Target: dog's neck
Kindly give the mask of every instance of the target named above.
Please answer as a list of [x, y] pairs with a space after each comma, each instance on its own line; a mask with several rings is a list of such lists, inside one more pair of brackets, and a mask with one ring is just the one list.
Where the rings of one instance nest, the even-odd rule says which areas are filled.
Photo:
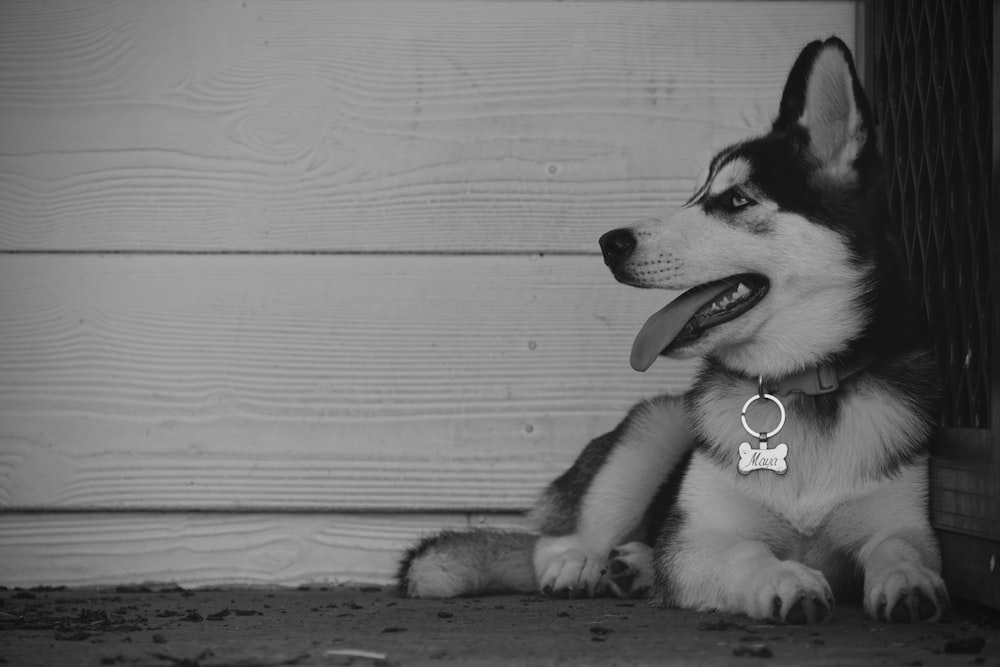
[[874, 363], [876, 357], [869, 355], [861, 355], [844, 361], [837, 361], [809, 367], [799, 372], [776, 378], [750, 376], [743, 372], [723, 368], [725, 373], [735, 375], [746, 381], [759, 382], [763, 392], [781, 396], [797, 393], [813, 396], [831, 394], [837, 391], [843, 381], [865, 370]]

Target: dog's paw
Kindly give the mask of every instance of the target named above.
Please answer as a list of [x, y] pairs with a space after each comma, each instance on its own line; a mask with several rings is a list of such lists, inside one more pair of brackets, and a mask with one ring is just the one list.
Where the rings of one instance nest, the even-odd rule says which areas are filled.
[[834, 599], [829, 585], [822, 573], [794, 561], [778, 561], [760, 570], [749, 584], [752, 590], [747, 600], [747, 608], [743, 611], [753, 618], [779, 623], [796, 624], [808, 624], [822, 622], [831, 617], [834, 609]]
[[895, 563], [865, 582], [865, 609], [872, 618], [880, 621], [934, 623], [939, 621], [949, 606], [949, 598], [943, 581], [938, 573], [922, 565], [910, 562]]
[[550, 559], [539, 577], [539, 588], [545, 596], [564, 598], [593, 597], [602, 593], [606, 585], [603, 577], [606, 560], [576, 549], [563, 552]]
[[607, 586], [615, 596], [623, 598], [636, 598], [646, 596], [653, 581], [653, 552], [649, 546], [640, 542], [631, 542], [620, 546], [610, 552], [607, 568]]

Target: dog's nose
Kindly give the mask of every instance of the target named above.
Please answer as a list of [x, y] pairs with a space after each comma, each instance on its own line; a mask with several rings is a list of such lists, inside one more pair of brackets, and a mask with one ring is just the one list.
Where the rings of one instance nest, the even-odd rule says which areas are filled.
[[601, 248], [605, 259], [605, 263], [610, 266], [619, 263], [628, 257], [632, 252], [636, 245], [636, 240], [631, 230], [626, 228], [620, 228], [608, 232], [601, 236], [599, 242]]

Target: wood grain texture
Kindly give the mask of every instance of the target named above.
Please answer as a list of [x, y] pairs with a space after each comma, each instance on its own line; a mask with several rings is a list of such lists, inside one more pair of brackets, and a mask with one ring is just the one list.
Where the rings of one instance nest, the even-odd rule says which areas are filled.
[[995, 482], [988, 461], [966, 461], [935, 458], [930, 469], [930, 499], [935, 527], [940, 529], [987, 537], [995, 527], [993, 515], [996, 511], [996, 500], [993, 491]]
[[688, 386], [693, 364], [662, 361], [646, 374], [632, 372], [627, 362], [631, 341], [646, 317], [674, 295], [617, 285], [597, 257], [282, 256], [87, 256], [11, 255], [0, 266], [0, 507], [183, 508], [520, 509], [595, 436], [613, 427], [635, 399]]
[[420, 515], [246, 514], [73, 513], [69, 514], [0, 514], [0, 586], [78, 586], [153, 583], [176, 583], [183, 586], [205, 586], [243, 584], [289, 585], [355, 582], [389, 584], [401, 554], [419, 537], [445, 528], [460, 529], [473, 525], [516, 529], [524, 524], [517, 516]]
[[37, 250], [595, 252], [598, 234], [636, 218], [661, 214], [687, 197], [712, 151], [769, 125], [787, 70], [804, 42], [836, 33], [853, 44], [855, 2], [549, 2], [248, 0], [153, 2], [54, 1], [0, 2], [0, 250]]

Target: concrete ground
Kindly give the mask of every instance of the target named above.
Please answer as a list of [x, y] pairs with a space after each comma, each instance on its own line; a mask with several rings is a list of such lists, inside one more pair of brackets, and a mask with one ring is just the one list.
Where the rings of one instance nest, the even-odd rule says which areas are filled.
[[438, 601], [404, 600], [391, 589], [373, 586], [297, 589], [193, 589], [133, 587], [103, 590], [48, 589], [0, 590], [0, 665], [57, 666], [126, 665], [157, 667], [275, 667], [283, 665], [678, 665], [887, 665], [917, 667], [925, 665], [984, 665], [1000, 667], [1000, 615], [978, 608], [958, 608], [945, 623], [933, 626], [891, 625], [869, 621], [858, 608], [838, 608], [833, 620], [819, 626], [786, 627], [755, 623], [741, 617], [649, 608], [643, 601], [599, 600], [550, 600], [535, 596], [507, 596]]

